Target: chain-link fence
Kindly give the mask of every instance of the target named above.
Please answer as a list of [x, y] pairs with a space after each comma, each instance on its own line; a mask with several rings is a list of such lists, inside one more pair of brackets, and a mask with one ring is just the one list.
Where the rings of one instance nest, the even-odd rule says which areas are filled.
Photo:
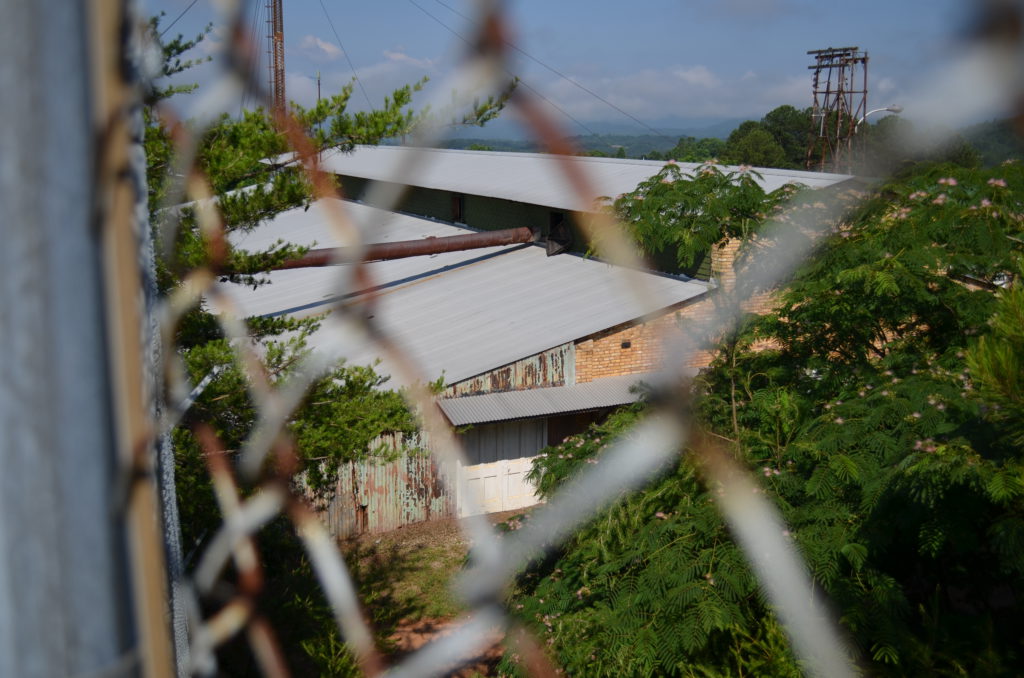
[[[221, 2], [228, 45], [218, 62], [219, 79], [207, 89], [195, 119], [186, 126], [165, 103], [158, 110], [173, 135], [175, 154], [169, 192], [158, 229], [165, 244], [174, 244], [180, 211], [169, 207], [192, 201], [211, 265], [189, 271], [167, 299], [153, 299], [152, 261], [139, 262], [134, 240], [148, 248], [143, 172], [129, 142], [139, 133], [139, 84], [126, 66], [146, 59], [136, 16], [116, 3], [97, 3], [87, 18], [108, 42], [93, 51], [95, 100], [101, 103], [95, 153], [102, 194], [84, 203], [95, 205], [111, 246], [103, 259], [108, 327], [117, 396], [111, 411], [120, 442], [116, 531], [127, 531], [127, 560], [96, 567], [130, 571], [132, 611], [112, 615], [133, 619], [121, 648], [108, 651], [122, 659], [105, 676], [140, 662], [152, 676], [173, 673], [176, 651], [179, 673], [210, 674], [216, 671], [215, 649], [237, 634], [244, 633], [264, 674], [288, 674], [273, 631], [256, 602], [264, 583], [257, 543], [260, 528], [281, 515], [291, 520], [334, 614], [341, 635], [367, 675], [424, 676], [448, 672], [503, 629], [533, 673], [552, 676], [556, 671], [534, 637], [507, 613], [506, 587], [522, 569], [627, 490], [639, 488], [686, 449], [703, 456], [710, 481], [721, 485], [719, 506], [810, 675], [854, 675], [858, 662], [826, 607], [805, 594], [813, 584], [772, 503], [713, 441], [696, 430], [691, 413], [691, 388], [684, 369], [692, 352], [705, 348], [697, 338], [726, 334], [740, 318], [743, 299], [783, 283], [807, 254], [815, 235], [828, 232], [849, 208], [851, 195], [827, 197], [827, 207], [795, 223], [769, 223], [759, 235], [757, 260], [741, 272], [732, 291], [717, 295], [713, 314], [693, 322], [684, 336], [671, 340], [643, 420], [533, 515], [521, 530], [499, 537], [483, 515], [461, 521], [473, 546], [472, 563], [458, 577], [457, 590], [471, 614], [454, 631], [406, 657], [399, 665], [386, 668], [342, 553], [291, 480], [299, 461], [284, 428], [310, 386], [333, 366], [321, 353], [312, 353], [280, 383], [271, 383], [245, 327], [215, 283], [226, 235], [213, 190], [197, 161], [199, 138], [229, 101], [269, 101], [251, 64], [256, 51], [243, 2]], [[203, 298], [217, 311], [222, 333], [229, 338], [257, 411], [256, 424], [232, 463], [210, 427], [197, 427], [223, 523], [205, 542], [189, 577], [180, 569], [180, 552], [165, 557], [153, 515], [174, 521], [174, 499], [160, 501], [160, 473], [173, 467], [167, 435], [180, 410], [149, 405], [139, 394], [164, 392], [169, 403], [186, 402], [191, 386], [174, 346], [177, 323]], [[368, 302], [336, 304], [330, 317], [343, 341], [347, 332], [369, 337], [400, 378], [430, 440], [430, 453], [443, 463], [465, 463], [465, 455], [414, 361], [400, 351], [365, 306]], [[929, 92], [948, 109], [950, 88], [976, 92], [984, 111], [1022, 98], [1019, 38], [984, 23], [966, 58]], [[337, 241], [335, 299], [374, 285], [360, 255], [380, 216], [399, 205], [403, 190], [430, 161], [429, 153], [415, 152], [394, 176], [372, 185], [365, 201], [384, 208], [356, 221], [339, 201], [323, 201]], [[479, 0], [475, 25], [479, 26], [452, 81], [438, 91], [462, 93], [454, 113], [480, 99], [503, 96], [510, 85], [506, 14], [502, 2]], [[543, 147], [560, 159], [560, 168], [584, 205], [599, 197], [557, 126], [531, 91], [521, 87], [508, 100]], [[653, 298], [642, 277], [629, 274], [642, 266], [622, 227], [602, 211], [581, 225], [600, 257], [616, 265], [622, 284], [643, 305]], [[317, 150], [298, 122], [279, 111], [274, 122], [288, 140], [318, 198], [340, 197], [332, 178], [320, 168]], [[1011, 16], [1020, 21], [1016, 3], [979, 3], [978, 17]], [[422, 125], [411, 145], [425, 149], [437, 143], [442, 128]], [[164, 600], [170, 600], [178, 647], [169, 645]], [[171, 593], [159, 584], [170, 566]], [[973, 112], [943, 110], [963, 121]], [[159, 324], [155, 329], [146, 321], [148, 307]], [[0, 646], [0, 656], [18, 649]]]

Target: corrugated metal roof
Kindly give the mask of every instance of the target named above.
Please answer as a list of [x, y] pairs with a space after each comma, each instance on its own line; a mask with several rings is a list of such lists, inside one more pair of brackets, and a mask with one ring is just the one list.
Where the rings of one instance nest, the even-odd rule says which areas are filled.
[[[456, 382], [695, 297], [707, 292], [706, 283], [624, 269], [567, 253], [548, 258], [542, 246], [518, 245], [370, 263], [366, 266], [376, 286], [374, 317], [399, 347], [418, 362], [429, 380], [443, 375], [448, 383]], [[313, 315], [330, 309], [337, 267], [278, 271], [268, 274], [271, 285], [255, 288], [227, 283], [219, 284], [245, 315]], [[254, 248], [280, 239], [316, 240], [322, 246], [332, 244], [323, 212], [315, 205], [307, 212], [292, 209], [236, 241], [241, 246]], [[391, 215], [386, 225], [368, 237], [370, 241], [464, 234], [466, 229], [405, 215]], [[326, 326], [310, 338], [310, 347], [357, 364], [371, 364], [379, 356], [369, 343], [341, 351]], [[626, 275], [639, 276], [652, 294], [648, 302], [641, 305], [624, 283]], [[371, 207], [355, 203], [345, 203], [356, 219], [364, 219]]]
[[[427, 154], [427, 161], [412, 180], [414, 186], [503, 199], [565, 210], [587, 211], [593, 208], [579, 199], [559, 167], [559, 159], [550, 154], [473, 151], [446, 149], [414, 149], [392, 146], [358, 146], [351, 154], [337, 151], [324, 156], [323, 165], [325, 169], [339, 174], [386, 182], [395, 176], [414, 150], [421, 150]], [[657, 173], [666, 163], [659, 161], [572, 156], [570, 161], [584, 167], [598, 194], [612, 197], [634, 190], [639, 183]], [[822, 188], [853, 178], [847, 175], [766, 168], [756, 168], [762, 178], [757, 180], [765, 190], [772, 191], [792, 181], [813, 188]], [[696, 163], [678, 163], [685, 171], [693, 172], [701, 165]]]
[[604, 378], [582, 384], [477, 395], [437, 400], [439, 405], [452, 424], [457, 426], [490, 422], [538, 417], [585, 411], [617, 406], [636, 402], [642, 395], [631, 390], [641, 382], [651, 377], [645, 373]]

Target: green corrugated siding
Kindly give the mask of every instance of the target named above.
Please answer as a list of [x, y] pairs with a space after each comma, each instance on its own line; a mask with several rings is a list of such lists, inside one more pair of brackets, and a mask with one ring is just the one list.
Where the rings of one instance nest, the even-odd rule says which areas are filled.
[[[409, 189], [399, 205], [398, 210], [412, 214], [448, 221], [453, 220], [451, 194], [448, 192], [414, 187]], [[340, 179], [343, 193], [346, 198], [366, 201], [366, 191], [370, 182], [363, 178], [341, 175]]]
[[[563, 214], [571, 229], [573, 237], [572, 251], [584, 253], [587, 249], [585, 239], [580, 232], [570, 213], [561, 212], [547, 207], [488, 197], [465, 195], [463, 199], [463, 215], [458, 221], [476, 229], [487, 230], [498, 230], [523, 227], [539, 228], [546, 233], [551, 221], [551, 214]], [[454, 198], [459, 194], [447, 191], [415, 187], [408, 191], [399, 206], [399, 211], [449, 222], [455, 222]], [[342, 175], [340, 178], [344, 194], [347, 198], [365, 201], [369, 182], [365, 179]]]
[[369, 180], [362, 178], [347, 176], [339, 176], [342, 193], [345, 198], [356, 200], [362, 200]]
[[451, 222], [453, 216], [452, 211], [452, 196], [449, 192], [420, 188], [412, 188], [406, 195], [399, 207], [400, 211]]
[[546, 228], [548, 224], [551, 210], [545, 207], [485, 197], [466, 195], [465, 200], [465, 206], [464, 223], [475, 228], [490, 230], [497, 230], [522, 227], [533, 227]]

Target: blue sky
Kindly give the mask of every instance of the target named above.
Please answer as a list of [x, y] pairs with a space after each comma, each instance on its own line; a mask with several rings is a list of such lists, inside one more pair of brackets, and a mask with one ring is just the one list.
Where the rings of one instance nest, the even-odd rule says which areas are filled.
[[[794, 0], [520, 0], [507, 3], [513, 29], [513, 42], [534, 57], [574, 79], [636, 117], [655, 126], [681, 120], [757, 118], [778, 105], [789, 103], [802, 107], [811, 104], [810, 58], [805, 51], [830, 46], [857, 45], [869, 52], [870, 108], [901, 102], [929, 74], [941, 68], [966, 20], [966, 0], [860, 0], [853, 2]], [[306, 105], [316, 99], [315, 74], [320, 71], [325, 92], [335, 91], [354, 76], [346, 52], [371, 101], [377, 104], [395, 87], [426, 77], [440, 84], [461, 59], [463, 44], [422, 10], [461, 34], [473, 31], [457, 12], [472, 16], [472, 4], [464, 0], [321, 0], [307, 0], [283, 0], [288, 97]], [[531, 85], [582, 122], [619, 122], [641, 134], [646, 130], [602, 102], [528, 59], [519, 57], [512, 69]], [[209, 0], [200, 0], [171, 30], [191, 34], [217, 17]], [[192, 0], [143, 0], [146, 12], [166, 11], [165, 24], [178, 15]], [[265, 18], [264, 0], [255, 0], [248, 15]], [[357, 89], [352, 108], [368, 107]], [[216, 33], [204, 49], [215, 52], [219, 38]], [[199, 71], [194, 78], [205, 82], [209, 73]], [[570, 120], [562, 119], [567, 128], [581, 132]]]

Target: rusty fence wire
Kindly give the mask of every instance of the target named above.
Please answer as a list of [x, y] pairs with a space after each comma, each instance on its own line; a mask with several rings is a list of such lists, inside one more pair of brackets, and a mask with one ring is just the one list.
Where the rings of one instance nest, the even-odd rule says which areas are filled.
[[[218, 60], [219, 79], [203, 94], [193, 121], [187, 127], [173, 108], [163, 104], [159, 113], [173, 134], [175, 156], [171, 188], [160, 230], [165, 249], [173, 243], [179, 213], [170, 206], [193, 201], [199, 226], [208, 244], [211, 266], [192, 270], [158, 309], [162, 377], [168, 403], [187, 402], [190, 385], [174, 348], [175, 329], [185, 313], [205, 299], [229, 338], [258, 412], [257, 423], [232, 464], [209, 426], [198, 429], [223, 522], [196, 557], [194, 573], [175, 585], [188, 616], [187, 673], [206, 675], [216, 672], [215, 649], [237, 634], [245, 634], [265, 675], [287, 675], [283, 656], [255, 601], [264, 584], [257, 543], [260, 528], [283, 514], [294, 524], [343, 637], [366, 675], [425, 676], [444, 674], [489, 641], [495, 628], [504, 630], [534, 675], [557, 673], [533, 636], [513, 621], [504, 604], [507, 587], [521, 569], [623, 493], [641, 486], [688, 448], [704, 456], [711, 480], [723, 487], [719, 506], [788, 633], [795, 651], [810, 675], [849, 676], [858, 674], [857, 660], [827, 608], [804, 594], [812, 587], [809, 573], [785, 533], [781, 517], [751, 477], [696, 431], [690, 412], [690, 390], [682, 368], [694, 352], [705, 348], [697, 337], [720, 336], [739, 320], [742, 300], [782, 283], [806, 256], [813, 237], [831, 229], [859, 196], [847, 194], [825, 198], [825, 208], [799, 214], [800, 223], [770, 223], [759, 238], [757, 265], [740, 274], [732, 293], [718, 295], [713, 314], [694, 322], [685, 337], [671, 340], [645, 419], [610, 447], [599, 465], [588, 466], [516, 532], [499, 537], [482, 514], [461, 521], [473, 546], [473, 563], [458, 576], [457, 589], [470, 612], [452, 632], [388, 667], [376, 645], [349, 569], [336, 543], [292, 482], [299, 463], [284, 428], [311, 385], [333, 367], [322, 354], [312, 353], [278, 385], [267, 377], [245, 326], [216, 285], [215, 267], [224, 257], [225, 228], [210, 184], [197, 163], [198, 140], [228, 103], [245, 99], [270, 104], [251, 63], [258, 46], [251, 44], [245, 2], [228, 0], [219, 3], [229, 44]], [[431, 454], [441, 463], [465, 462], [463, 450], [426, 386], [421, 370], [373, 319], [369, 301], [334, 305], [328, 323], [341, 344], [368, 337], [408, 389], [409, 404], [421, 415]], [[324, 201], [336, 240], [335, 299], [374, 286], [369, 271], [359, 262], [369, 236], [431, 157], [420, 151], [386, 182], [373, 183], [365, 201], [383, 208], [357, 220], [340, 201]], [[479, 26], [453, 79], [437, 91], [462, 93], [456, 107], [504, 93], [509, 85], [508, 16], [498, 0], [478, 0], [474, 25]], [[951, 86], [978, 91], [987, 109], [1022, 99], [1019, 36], [982, 32], [956, 70], [927, 90], [941, 102]], [[586, 173], [574, 162], [561, 130], [535, 95], [519, 87], [509, 101], [534, 137], [560, 160], [560, 168], [584, 205], [599, 197]], [[641, 262], [620, 225], [604, 212], [582, 226], [600, 257], [615, 264], [623, 286], [653, 313], [657, 306], [638, 271]], [[342, 197], [320, 165], [316, 149], [295, 119], [278, 112], [274, 124], [285, 134], [318, 198]], [[169, 406], [147, 429], [152, 442], [174, 426], [181, 411]], [[442, 127], [422, 125], [415, 134], [413, 147], [428, 148], [438, 143]], [[979, 13], [1020, 12], [1014, 2], [978, 4]], [[211, 614], [199, 603], [216, 590], [224, 602]], [[942, 116], [970, 117], [971, 111], [942, 109]], [[237, 576], [229, 584], [223, 574], [231, 564]], [[136, 485], [154, 483], [152, 476], [137, 475]]]

